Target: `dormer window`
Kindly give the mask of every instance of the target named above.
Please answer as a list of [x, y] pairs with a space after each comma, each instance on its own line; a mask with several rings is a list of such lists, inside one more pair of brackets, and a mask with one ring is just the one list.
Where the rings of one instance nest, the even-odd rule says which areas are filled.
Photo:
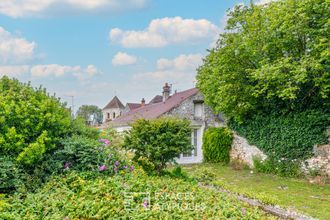
[[194, 117], [197, 118], [202, 118], [204, 113], [204, 106], [203, 101], [194, 101]]
[[110, 116], [110, 113], [107, 113], [107, 117], [109, 120]]
[[114, 111], [113, 114], [113, 119], [114, 119], [116, 115]]

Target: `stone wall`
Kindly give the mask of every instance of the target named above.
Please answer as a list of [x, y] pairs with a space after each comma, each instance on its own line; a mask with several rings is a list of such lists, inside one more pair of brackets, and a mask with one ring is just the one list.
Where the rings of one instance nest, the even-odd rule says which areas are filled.
[[330, 144], [325, 144], [327, 145], [319, 145], [315, 146], [313, 150], [314, 156], [310, 158], [303, 162], [302, 167], [303, 171], [307, 174], [309, 174], [313, 172], [318, 175], [326, 176], [330, 178]]
[[258, 157], [262, 160], [266, 159], [267, 157], [262, 151], [255, 146], [254, 145], [250, 145], [246, 139], [242, 137], [235, 133], [234, 134], [233, 142], [232, 144], [232, 148], [230, 152], [230, 156], [231, 160], [237, 160], [247, 165], [251, 168], [253, 168], [254, 167], [253, 160], [254, 157]]

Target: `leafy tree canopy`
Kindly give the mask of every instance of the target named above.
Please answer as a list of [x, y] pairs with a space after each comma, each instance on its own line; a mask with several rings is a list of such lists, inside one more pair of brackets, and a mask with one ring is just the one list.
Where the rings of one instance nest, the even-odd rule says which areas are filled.
[[77, 113], [77, 116], [82, 118], [87, 122], [91, 120], [93, 120], [97, 122], [98, 123], [102, 123], [103, 116], [102, 111], [98, 106], [92, 105], [83, 105], [78, 109]]
[[318, 108], [327, 109], [330, 105], [330, 73], [329, 69], [330, 59], [329, 37], [330, 29], [329, 21], [330, 13], [330, 5], [328, 0], [280, 0], [264, 5], [253, 5], [247, 6], [239, 5], [229, 12], [229, 18], [225, 33], [221, 35], [216, 47], [210, 51], [203, 64], [198, 70], [198, 87], [204, 93], [207, 103], [213, 107], [216, 112], [224, 112], [227, 117], [240, 121], [255, 113], [268, 113], [275, 110], [283, 113], [291, 111], [299, 111], [308, 108]]

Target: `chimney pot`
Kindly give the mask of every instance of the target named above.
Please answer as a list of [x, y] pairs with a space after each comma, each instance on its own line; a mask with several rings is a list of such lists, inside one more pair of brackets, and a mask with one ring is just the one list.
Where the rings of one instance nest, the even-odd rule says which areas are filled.
[[145, 99], [143, 97], [141, 101], [141, 106], [145, 106]]
[[170, 97], [171, 89], [171, 87], [167, 84], [169, 83], [165, 83], [164, 87], [163, 88], [163, 102], [164, 102]]

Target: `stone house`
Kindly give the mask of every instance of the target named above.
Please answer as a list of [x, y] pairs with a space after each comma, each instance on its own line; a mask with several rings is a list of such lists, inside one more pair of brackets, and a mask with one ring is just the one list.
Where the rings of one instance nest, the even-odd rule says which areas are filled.
[[124, 113], [120, 117], [116, 117], [105, 125], [108, 125], [120, 132], [131, 129], [130, 125], [134, 120], [142, 118], [149, 119], [154, 119], [163, 116], [173, 116], [190, 120], [192, 129], [191, 137], [192, 143], [195, 148], [192, 152], [185, 154], [181, 154], [179, 158], [177, 158], [177, 162], [181, 164], [194, 163], [199, 163], [203, 161], [202, 146], [202, 139], [205, 129], [209, 126], [219, 126], [224, 123], [218, 115], [214, 114], [211, 108], [204, 103], [204, 97], [197, 88], [193, 88], [180, 92], [171, 93], [171, 87], [166, 83], [163, 88], [162, 96], [156, 95], [147, 105], [143, 98], [140, 105], [141, 106]]

